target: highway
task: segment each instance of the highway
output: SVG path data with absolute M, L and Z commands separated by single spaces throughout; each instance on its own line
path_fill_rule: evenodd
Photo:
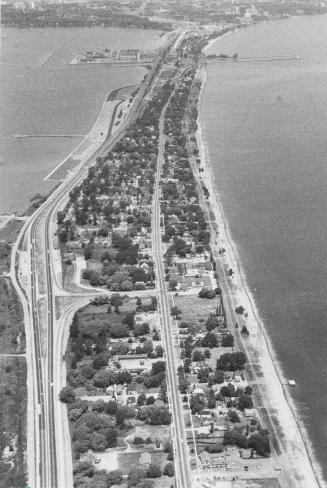
M 109 151 L 119 140 L 141 111 L 144 98 L 154 83 L 164 55 L 165 50 L 141 86 L 128 115 L 114 135 L 109 134 L 105 142 L 83 163 L 78 171 L 74 172 L 57 188 L 49 196 L 46 200 L 25 223 L 13 248 L 10 273 L 15 287 L 23 305 L 27 343 L 28 383 L 28 458 L 29 484 L 35 488 L 65 488 L 66 484 L 65 456 L 62 456 L 62 446 L 57 446 L 57 439 L 64 436 L 57 434 L 63 427 L 56 422 L 56 407 L 58 400 L 55 382 L 54 357 L 62 357 L 62 351 L 56 351 L 54 345 L 55 329 L 55 296 L 64 294 L 53 267 L 53 239 L 52 226 L 59 208 L 63 208 L 68 199 L 69 192 L 86 177 L 89 167 L 95 163 L 97 157 Z M 24 264 L 25 269 L 29 267 L 28 283 L 24 282 L 21 276 L 22 272 L 18 265 L 20 256 L 23 251 L 28 262 Z M 84 293 L 90 297 L 90 291 Z M 42 299 L 45 305 L 40 305 Z
M 184 420 L 184 414 L 178 384 L 176 358 L 176 350 L 171 329 L 171 324 L 169 300 L 166 286 L 163 259 L 160 224 L 160 182 L 162 170 L 164 147 L 164 115 L 167 104 L 162 112 L 159 125 L 159 141 L 157 169 L 154 194 L 152 222 L 153 256 L 155 264 L 158 293 L 158 300 L 162 329 L 162 337 L 166 355 L 167 375 L 167 391 L 172 417 L 173 440 L 176 484 L 177 488 L 191 488 L 192 484 L 189 455 Z
M 28 367 L 28 460 L 29 484 L 35 488 L 63 488 L 72 486 L 72 462 L 70 454 L 70 443 L 67 439 L 68 426 L 62 406 L 57 400 L 61 382 L 63 348 L 66 343 L 63 337 L 68 334 L 67 322 L 56 317 L 56 296 L 73 296 L 75 301 L 69 309 L 70 315 L 100 291 L 82 290 L 77 293 L 66 292 L 59 281 L 54 265 L 55 256 L 54 241 L 55 220 L 57 212 L 65 207 L 69 197 L 69 192 L 86 177 L 89 167 L 93 165 L 98 157 L 111 150 L 142 110 L 144 99 L 153 86 L 167 51 L 176 40 L 170 37 L 169 43 L 162 50 L 160 57 L 141 86 L 128 115 L 114 135 L 108 134 L 106 141 L 97 148 L 92 155 L 83 162 L 78 170 L 74 171 L 50 194 L 46 200 L 25 223 L 13 248 L 10 273 L 24 310 L 27 345 L 26 352 Z M 176 353 L 170 328 L 170 312 L 167 292 L 165 287 L 160 228 L 160 182 L 163 158 L 164 140 L 163 130 L 164 110 L 160 122 L 158 165 L 153 206 L 153 245 L 157 276 L 157 285 L 161 291 L 158 296 L 163 330 L 163 338 L 167 359 L 167 371 L 168 395 L 172 416 L 174 450 L 175 454 L 176 483 L 179 488 L 191 486 L 189 457 L 184 422 L 184 417 L 177 379 Z M 20 259 L 24 255 L 23 271 Z

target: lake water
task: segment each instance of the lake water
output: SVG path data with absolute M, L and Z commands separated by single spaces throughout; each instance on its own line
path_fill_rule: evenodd
M 237 51 L 240 58 L 239 62 L 225 61 L 212 64 L 208 69 L 208 80 L 204 96 L 203 119 L 205 138 L 216 181 L 216 186 L 233 238 L 237 245 L 247 280 L 286 377 L 295 379 L 297 385 L 291 392 L 295 399 L 299 415 L 305 426 L 316 457 L 327 481 L 327 369 L 326 362 L 327 338 L 327 16 L 295 18 L 257 25 L 222 38 L 209 48 L 207 52 L 232 54 Z M 266 61 L 242 61 L 241 57 L 298 56 L 300 60 Z
M 18 134 L 86 134 L 95 121 L 107 94 L 113 89 L 140 82 L 146 72 L 143 67 L 111 67 L 107 65 L 69 65 L 75 54 L 81 54 L 88 50 L 95 50 L 107 47 L 116 49 L 133 47 L 155 49 L 163 42 L 159 31 L 93 27 L 95 28 L 54 29 L 50 28 L 38 29 L 1 29 L 0 122 L 0 214 L 24 210 L 31 197 L 37 193 L 46 194 L 53 184 L 44 182 L 43 179 L 82 139 L 48 138 L 16 139 L 11 136 Z

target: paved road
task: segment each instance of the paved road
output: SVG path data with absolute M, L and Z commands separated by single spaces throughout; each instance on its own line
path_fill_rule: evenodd
M 139 113 L 143 99 L 156 78 L 155 68 L 140 89 L 128 116 L 119 129 L 112 137 L 108 134 L 108 139 L 85 161 L 80 170 L 70 176 L 50 195 L 46 201 L 25 224 L 13 249 L 11 275 L 13 279 L 13 283 L 23 303 L 28 340 L 29 392 L 28 444 L 29 448 L 29 481 L 33 488 L 58 488 L 58 471 L 65 470 L 61 463 L 57 463 L 57 455 L 62 446 L 56 446 L 56 428 L 61 429 L 60 425 L 55 426 L 55 405 L 58 400 L 54 393 L 54 377 L 53 356 L 58 353 L 54 349 L 54 301 L 56 293 L 62 295 L 60 283 L 56 282 L 56 274 L 52 268 L 53 252 L 51 225 L 58 207 L 61 203 L 66 201 L 70 190 L 85 178 L 89 167 L 95 162 L 96 158 L 112 148 L 123 135 L 126 129 Z M 29 283 L 27 287 L 22 285 L 18 277 L 18 257 L 21 248 L 28 252 L 30 270 Z M 45 316 L 39 311 L 39 282 L 40 278 L 44 282 L 46 306 Z M 45 236 L 45 242 L 44 261 L 38 254 L 37 241 Z M 43 336 L 46 329 L 46 337 Z
M 161 318 L 163 335 L 163 341 L 165 348 L 167 363 L 167 391 L 172 415 L 173 441 L 175 461 L 175 468 L 176 484 L 177 488 L 191 488 L 192 484 L 191 477 L 189 455 L 184 421 L 184 417 L 180 393 L 178 387 L 176 356 L 176 350 L 174 343 L 171 327 L 170 311 L 168 295 L 166 288 L 161 241 L 160 220 L 160 183 L 163 160 L 164 142 L 164 136 L 163 132 L 165 108 L 164 108 L 159 125 L 159 144 L 158 161 L 153 206 L 153 219 L 152 223 L 153 243 L 153 255 L 156 268 L 156 279 L 159 290 L 158 297 L 159 309 Z

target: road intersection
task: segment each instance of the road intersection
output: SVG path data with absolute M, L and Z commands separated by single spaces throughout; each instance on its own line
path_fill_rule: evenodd
M 68 338 L 69 330 L 67 324 L 77 310 L 103 291 L 82 289 L 73 293 L 65 291 L 59 281 L 55 263 L 58 252 L 55 245 L 55 222 L 57 212 L 65 206 L 70 190 L 84 179 L 90 166 L 94 164 L 97 157 L 110 150 L 124 134 L 127 128 L 142 110 L 143 100 L 155 81 L 165 52 L 142 85 L 127 116 L 119 129 L 97 148 L 95 152 L 83 162 L 79 169 L 72 173 L 52 192 L 44 203 L 25 223 L 13 248 L 10 274 L 24 310 L 27 345 L 28 381 L 28 461 L 29 483 L 36 488 L 72 487 L 72 463 L 67 414 L 58 400 L 59 390 L 65 379 L 65 368 L 63 357 Z M 154 251 L 157 270 L 157 285 L 162 292 L 158 294 L 168 365 L 167 372 L 169 397 L 175 431 L 174 444 L 176 455 L 176 475 L 178 487 L 190 487 L 189 461 L 180 395 L 178 391 L 174 345 L 170 331 L 170 317 L 168 297 L 165 287 L 161 247 L 160 220 L 160 181 L 164 141 L 162 132 L 163 124 L 162 118 L 158 162 L 158 169 L 154 203 Z M 56 297 L 71 297 L 72 303 L 61 316 L 57 318 Z

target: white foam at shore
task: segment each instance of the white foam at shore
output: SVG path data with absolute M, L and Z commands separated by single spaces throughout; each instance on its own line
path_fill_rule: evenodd
M 202 69 L 200 75 L 202 79 L 202 85 L 199 100 L 197 140 L 200 154 L 201 164 L 204 170 L 201 174 L 202 179 L 208 189 L 210 196 L 209 201 L 219 227 L 219 239 L 217 247 L 225 247 L 227 260 L 234 273 L 233 280 L 236 290 L 231 292 L 232 301 L 237 305 L 243 305 L 249 314 L 247 321 L 251 336 L 247 340 L 259 354 L 259 361 L 263 371 L 267 390 L 267 396 L 271 405 L 277 409 L 278 415 L 278 420 L 287 440 L 287 446 L 284 457 L 288 455 L 290 460 L 289 466 L 296 469 L 297 473 L 302 475 L 303 480 L 296 480 L 296 487 L 310 488 L 326 486 L 323 480 L 321 469 L 313 453 L 313 447 L 301 422 L 297 417 L 297 411 L 293 400 L 285 387 L 285 380 L 260 316 L 253 296 L 248 286 L 243 268 L 240 262 L 236 246 L 231 237 L 228 224 L 223 214 L 222 207 L 216 189 L 215 180 L 207 153 L 201 121 L 203 117 L 203 96 L 207 78 L 206 70 Z M 294 438 L 299 449 L 297 462 L 293 450 Z M 258 348 L 258 338 L 262 342 Z M 216 43 L 219 38 L 212 41 Z

